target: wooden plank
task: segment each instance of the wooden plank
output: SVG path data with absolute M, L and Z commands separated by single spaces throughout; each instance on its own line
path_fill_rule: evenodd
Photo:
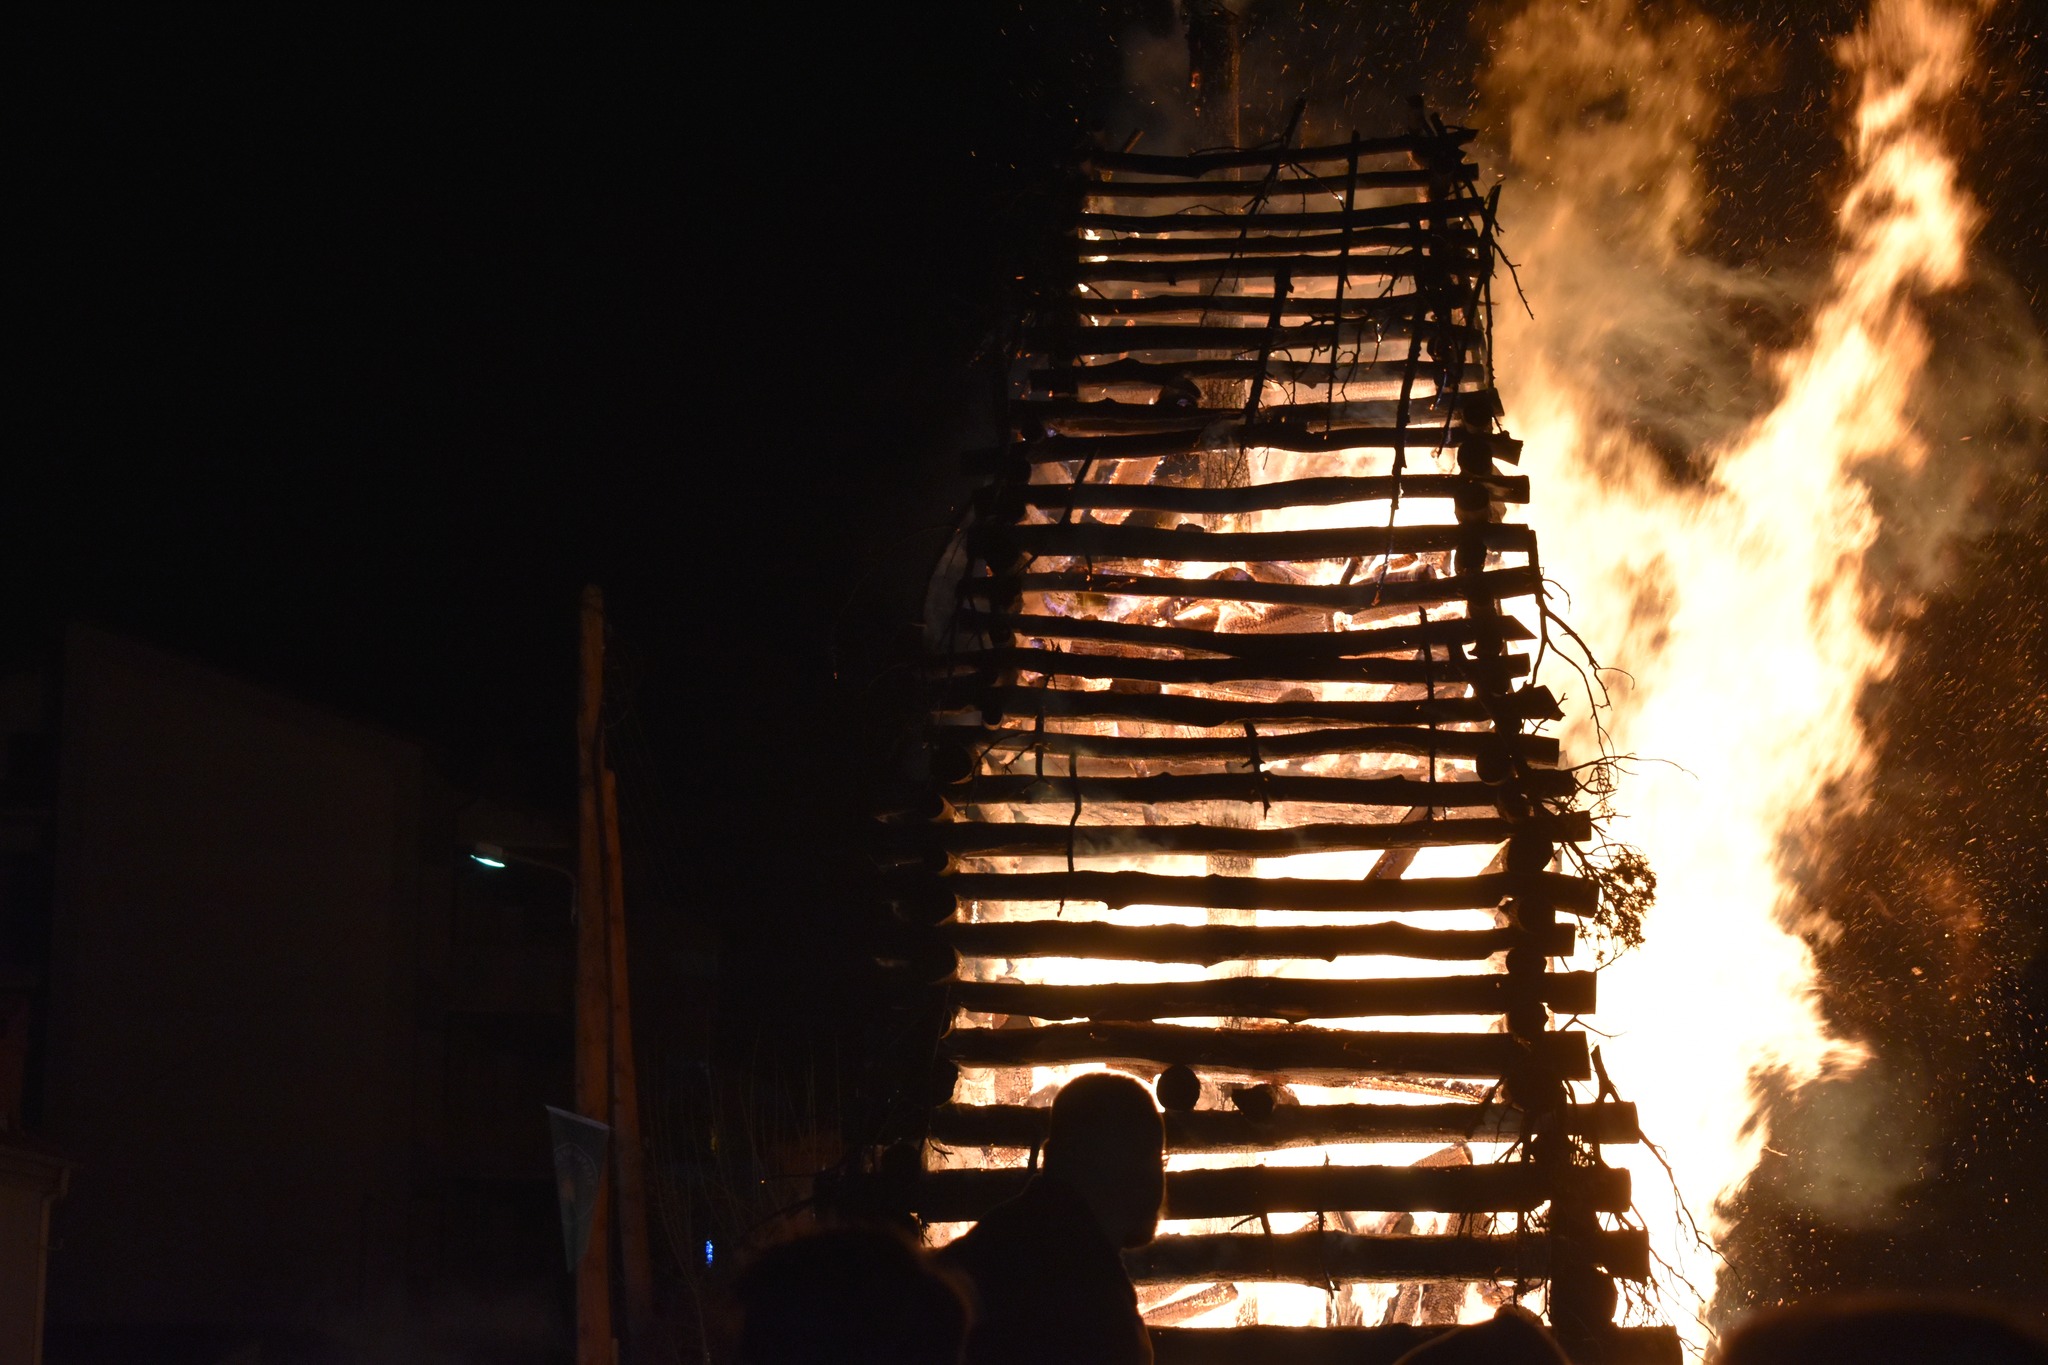
M 953 805 L 1124 803 L 1159 805 L 1222 801 L 1261 805 L 1295 802 L 1308 804 L 1453 808 L 1492 808 L 1510 788 L 1476 781 L 1431 781 L 1410 777 L 1354 778 L 1303 777 L 1257 773 L 1213 773 L 1209 774 L 1168 774 L 1148 777 L 980 776 L 947 795 Z M 1534 770 L 1519 783 L 1527 792 L 1563 799 L 1575 790 L 1575 777 L 1567 771 Z M 1193 700 L 1181 698 L 1151 698 L 1142 700 Z
M 1150 1335 L 1156 1365 L 1394 1365 L 1407 1353 L 1452 1329 L 1448 1326 L 1393 1324 L 1381 1326 L 1314 1327 L 1257 1326 L 1218 1328 L 1152 1327 Z M 1574 1359 L 1580 1365 L 1683 1365 L 1685 1356 L 1675 1327 L 1616 1327 L 1596 1341 L 1574 1341 Z
M 1132 761 L 1230 760 L 1246 764 L 1344 753 L 1435 754 L 1444 758 L 1475 758 L 1483 751 L 1504 747 L 1532 765 L 1553 766 L 1559 761 L 1559 740 L 1550 736 L 1406 727 L 1357 727 L 1260 733 L 1252 737 L 1225 733 L 1209 736 L 1121 736 L 1013 729 L 983 731 L 967 746 L 973 754 L 1022 754 Z M 934 727 L 942 731 L 960 727 Z
M 1462 877 L 1407 877 L 1382 879 L 1173 876 L 1135 871 L 1065 871 L 1016 873 L 956 873 L 938 879 L 959 900 L 1098 902 L 1117 909 L 1136 904 L 1222 909 L 1347 912 L 1366 911 L 1442 911 L 1495 908 L 1508 896 L 1577 913 L 1590 913 L 1597 906 L 1598 886 L 1586 879 L 1552 872 L 1498 872 Z M 1344 779 L 1300 779 L 1311 783 Z M 1368 783 L 1399 779 L 1358 779 Z
M 1016 443 L 1000 449 L 986 461 L 990 469 L 1017 460 L 1036 466 L 1086 461 L 1109 462 L 1160 458 L 1218 449 L 1264 449 L 1313 454 L 1401 447 L 1416 455 L 1453 451 L 1473 433 L 1463 428 L 1430 425 L 1355 427 L 1313 430 L 1304 425 L 1261 422 L 1235 423 L 1168 432 L 1118 436 L 1055 435 Z
M 1249 724 L 1261 727 L 1275 723 L 1433 725 L 1490 722 L 1503 726 L 1526 720 L 1560 719 L 1554 697 L 1542 686 L 1524 687 L 1498 697 L 1445 697 L 1411 700 L 1335 701 L 1318 698 L 1265 702 L 1228 698 L 1025 687 L 980 687 L 963 688 L 955 704 L 991 708 L 1006 719 L 1103 720 L 1184 725 L 1211 728 Z M 1438 801 L 1408 804 L 1452 804 Z
M 1380 1104 L 1276 1105 L 1265 1119 L 1257 1120 L 1234 1110 L 1200 1110 L 1164 1114 L 1168 1151 L 1186 1153 L 1242 1152 L 1349 1143 L 1394 1142 L 1517 1141 L 1524 1133 L 1522 1111 L 1504 1103 L 1432 1103 L 1428 1104 Z M 933 1111 L 927 1137 L 937 1144 L 962 1148 L 1029 1148 L 1041 1145 L 1048 1133 L 1050 1107 L 1017 1105 L 977 1106 L 946 1104 Z M 1602 1145 L 1635 1143 L 1642 1140 L 1635 1105 L 1623 1101 L 1565 1107 L 1565 1128 L 1573 1135 Z
M 1028 647 L 965 651 L 931 661 L 918 670 L 926 676 L 990 679 L 1024 674 L 1044 677 L 1129 680 L 1184 686 L 1215 686 L 1233 683 L 1433 684 L 1451 692 L 1474 681 L 1475 669 L 1469 660 L 1454 658 L 1331 657 L 1314 654 L 1285 664 L 1277 658 L 1164 658 L 1127 653 L 1087 653 Z M 1512 679 L 1528 676 L 1533 663 L 1527 654 L 1509 653 L 1490 664 L 1495 678 Z
M 1346 258 L 1319 255 L 1198 257 L 1181 260 L 1114 259 L 1078 262 L 1064 272 L 1068 278 L 1093 285 L 1112 283 L 1179 283 L 1206 280 L 1266 280 L 1284 273 L 1296 282 L 1344 275 L 1353 279 L 1375 279 L 1428 277 L 1451 282 L 1468 293 L 1485 268 L 1476 251 L 1451 250 L 1442 252 L 1407 251 L 1379 253 L 1355 253 Z M 1098 222 L 1112 215 L 1085 215 L 1083 222 Z
M 1234 514 L 1390 500 L 1397 491 L 1405 502 L 1477 496 L 1511 504 L 1528 502 L 1528 477 L 1521 475 L 1474 478 L 1462 475 L 1405 474 L 1398 480 L 1390 476 L 1316 477 L 1233 488 L 1188 487 L 1156 484 L 1068 483 L 1028 484 L 1023 490 L 1027 506 L 1056 513 L 1103 509 L 1175 512 L 1191 515 Z
M 1026 329 L 1025 344 L 1046 353 L 1066 357 L 1184 351 L 1217 351 L 1250 355 L 1270 346 L 1271 351 L 1329 351 L 1334 345 L 1373 351 L 1397 336 L 1406 338 L 1409 323 L 1387 318 L 1363 322 L 1323 323 L 1273 328 L 1165 324 L 1128 326 L 1039 327 Z M 1472 347 L 1483 339 L 1477 327 L 1432 319 L 1425 324 L 1441 359 L 1444 348 Z M 1434 312 L 1433 300 L 1418 302 L 1417 309 Z
M 1412 1236 L 1306 1232 L 1268 1236 L 1223 1234 L 1167 1236 L 1123 1256 L 1126 1268 L 1136 1283 L 1287 1282 L 1318 1284 L 1349 1281 L 1392 1282 L 1545 1279 L 1550 1251 L 1547 1235 L 1536 1233 L 1469 1236 Z M 1593 1252 L 1612 1274 L 1637 1281 L 1648 1278 L 1648 1234 L 1638 1230 L 1599 1232 Z
M 957 981 L 947 987 L 950 1002 L 966 1011 L 1048 1020 L 1141 1021 L 1182 1018 L 1277 1019 L 1295 1023 L 1322 1019 L 1503 1014 L 1516 994 L 1532 995 L 1562 1015 L 1589 1013 L 1596 1007 L 1596 976 L 1589 972 L 1542 972 L 1521 983 L 1499 973 L 1341 980 L 1270 977 L 1241 977 L 1185 982 L 1074 985 Z
M 1513 822 L 1492 818 L 1434 819 L 1411 823 L 1355 823 L 1302 825 L 1252 829 L 1194 824 L 1179 825 L 951 822 L 921 828 L 918 837 L 958 856 L 995 855 L 1105 857 L 1189 854 L 1228 854 L 1251 857 L 1285 856 L 1294 853 L 1496 844 L 1517 833 L 1560 842 L 1585 842 L 1591 838 L 1590 813 L 1577 811 Z
M 1121 559 L 1229 563 L 1303 561 L 1380 555 L 1451 551 L 1467 539 L 1478 539 L 1490 552 L 1533 553 L 1536 539 L 1529 525 L 1501 523 L 1340 527 L 1290 531 L 1221 532 L 1081 522 L 1015 525 L 992 531 L 991 538 L 1004 548 L 1035 557 Z
M 1501 601 L 1541 593 L 1541 575 L 1533 565 L 1491 569 L 1479 574 L 1379 582 L 1370 571 L 1345 584 L 1312 584 L 1262 581 L 1241 576 L 1193 578 L 1072 570 L 965 579 L 961 587 L 967 596 L 985 599 L 1021 591 L 1087 593 L 1102 597 L 1127 596 L 1163 598 L 1191 602 L 1203 600 L 1258 603 L 1335 611 L 1356 611 L 1457 601 Z
M 1182 429 L 1205 431 L 1218 423 L 1242 420 L 1242 408 L 1190 407 L 1104 398 L 1020 400 L 1011 404 L 1006 417 L 1012 426 L 1030 430 L 1041 424 L 1072 434 L 1106 434 L 1161 432 Z M 1378 398 L 1274 403 L 1260 407 L 1261 420 L 1280 425 L 1315 426 L 1406 425 L 1427 432 L 1433 424 L 1421 420 L 1436 404 Z M 1448 404 L 1438 411 L 1457 412 L 1458 405 Z
M 1548 1033 L 1528 1045 L 1506 1034 L 1427 1033 L 1335 1030 L 1292 1026 L 1258 1029 L 1210 1029 L 1161 1024 L 1086 1024 L 1014 1029 L 953 1029 L 941 1042 L 941 1053 L 964 1066 L 1055 1065 L 1095 1062 L 1143 1067 L 1181 1064 L 1200 1069 L 1312 1084 L 1346 1085 L 1368 1076 L 1498 1079 L 1529 1056 L 1563 1079 L 1587 1079 L 1592 1074 L 1585 1033 L 1575 1031 Z
M 1129 926 L 1104 922 L 1059 919 L 984 923 L 955 923 L 941 927 L 946 940 L 963 956 L 1019 959 L 1058 957 L 1214 965 L 1231 960 L 1332 960 L 1345 956 L 1393 956 L 1436 961 L 1481 961 L 1514 947 L 1530 947 L 1545 957 L 1568 957 L 1575 940 L 1575 926 L 1563 922 L 1530 932 L 1508 926 L 1474 930 L 1426 929 L 1402 923 L 1355 925 L 1169 925 Z
M 1201 179 L 1178 178 L 1149 181 L 1115 180 L 1091 180 L 1083 183 L 1082 193 L 1089 198 L 1162 197 L 1289 197 L 1305 193 L 1329 194 L 1340 198 L 1347 184 L 1359 189 L 1425 187 L 1446 177 L 1442 171 L 1417 167 L 1407 167 L 1385 170 L 1361 170 L 1354 175 L 1333 171 L 1326 175 L 1298 174 L 1280 177 Z M 1464 174 L 1453 173 L 1452 177 L 1463 183 L 1477 178 L 1477 167 L 1469 163 L 1459 163 Z
M 1283 1167 L 1249 1166 L 1168 1173 L 1164 1218 L 1180 1220 L 1233 1218 L 1267 1213 L 1360 1212 L 1529 1213 L 1563 1193 L 1551 1173 L 1528 1161 L 1462 1166 L 1374 1165 Z M 974 1221 L 1022 1191 L 1031 1172 L 1013 1169 L 926 1171 L 914 1184 L 912 1211 L 928 1223 Z M 1573 1193 L 1598 1212 L 1625 1212 L 1629 1207 L 1630 1176 L 1624 1169 L 1596 1167 L 1566 1170 Z

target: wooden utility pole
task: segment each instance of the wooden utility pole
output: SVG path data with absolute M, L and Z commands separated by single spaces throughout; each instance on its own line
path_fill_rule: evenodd
M 609 934 L 612 1134 L 613 1172 L 620 1258 L 622 1301 L 627 1359 L 636 1365 L 653 1357 L 653 1292 L 645 1174 L 645 1153 L 642 1145 L 632 1027 L 616 777 L 607 762 L 601 772 L 607 864 L 606 875 Z
M 611 1120 L 611 1059 L 610 946 L 607 933 L 609 898 L 606 888 L 607 857 L 601 819 L 601 724 L 604 660 L 604 622 L 600 589 L 589 585 L 581 598 L 581 659 L 578 720 L 579 850 L 576 896 L 575 1099 L 577 1112 L 600 1123 Z M 600 1179 L 587 1247 L 576 1269 L 576 1365 L 615 1365 L 610 1279 L 611 1225 L 608 1210 L 613 1182 L 608 1159 Z M 607 1150 L 617 1151 L 622 1137 L 615 1131 Z

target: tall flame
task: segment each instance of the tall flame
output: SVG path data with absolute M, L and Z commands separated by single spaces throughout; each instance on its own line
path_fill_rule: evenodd
M 1863 559 L 1879 528 L 1861 472 L 1885 462 L 1915 468 L 1931 455 L 1908 404 L 1930 352 L 1917 301 L 1962 283 L 1976 215 L 1935 125 L 1969 69 L 1973 12 L 1927 0 L 1882 0 L 1837 53 L 1857 88 L 1834 258 L 1797 346 L 1765 357 L 1774 400 L 1732 435 L 1714 433 L 1726 395 L 1677 395 L 1655 420 L 1676 437 L 1677 458 L 1630 429 L 1606 395 L 1635 358 L 1618 347 L 1656 333 L 1657 281 L 1683 275 L 1727 295 L 1770 291 L 1685 252 L 1706 211 L 1693 154 L 1714 123 L 1723 36 L 1702 18 L 1681 18 L 1659 30 L 1628 0 L 1601 0 L 1567 15 L 1533 9 L 1508 25 L 1489 81 L 1506 106 L 1514 159 L 1536 182 L 1510 217 L 1535 320 L 1503 307 L 1499 375 L 1538 495 L 1529 510 L 1548 555 L 1547 574 L 1570 589 L 1569 619 L 1607 665 L 1612 747 L 1627 756 L 1610 835 L 1644 849 L 1659 879 L 1645 944 L 1602 973 L 1607 1066 L 1675 1171 L 1679 1193 L 1712 1235 L 1769 1140 L 1756 1086 L 1766 1073 L 1793 1087 L 1861 1065 L 1863 1049 L 1831 1032 L 1818 1008 L 1808 936 L 1831 932 L 1826 922 L 1796 922 L 1783 852 L 1818 835 L 1820 798 L 1854 795 L 1869 758 L 1856 707 L 1863 687 L 1890 667 L 1892 644 L 1869 625 Z M 1712 1299 L 1716 1264 L 1677 1220 L 1651 1213 L 1653 1244 L 1703 1298 L 1669 1307 L 1697 1344 L 1705 1330 L 1689 1320 Z M 1641 1149 L 1612 1150 L 1635 1169 L 1639 1202 L 1649 1210 L 1666 1177 Z M 1684 317 L 1682 346 L 1713 346 L 1713 318 Z M 1547 680 L 1584 698 L 1587 685 L 1555 661 Z M 1583 760 L 1597 752 L 1588 726 L 1567 737 Z

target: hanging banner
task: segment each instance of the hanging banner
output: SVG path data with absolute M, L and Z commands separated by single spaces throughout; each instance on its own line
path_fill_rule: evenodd
M 575 1273 L 588 1245 L 605 1165 L 610 1126 L 570 1112 L 547 1105 L 552 1136 L 555 1173 L 568 1270 Z

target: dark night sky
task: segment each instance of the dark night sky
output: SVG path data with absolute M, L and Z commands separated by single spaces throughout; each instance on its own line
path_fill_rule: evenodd
M 973 437 L 977 346 L 1001 314 L 1008 280 L 1044 234 L 1045 172 L 1080 129 L 1111 111 L 1120 72 L 1115 40 L 1165 17 L 1162 6 L 962 5 L 937 23 L 889 7 L 778 14 L 727 9 L 701 21 L 473 27 L 289 15 L 78 26 L 44 35 L 16 125 L 30 152 L 12 289 L 21 337 L 1 577 L 11 655 L 34 658 L 68 618 L 103 624 L 428 740 L 450 772 L 547 804 L 568 794 L 575 593 L 586 580 L 605 586 L 668 809 L 665 892 L 723 923 L 736 963 L 807 940 L 762 995 L 812 1030 L 843 1006 L 844 904 L 861 766 L 879 751 L 865 724 L 891 685 L 882 644 L 915 616 L 917 574 L 941 546 L 957 482 L 952 452 Z M 1372 89 L 1344 91 L 1350 112 L 1372 114 L 1420 86 L 1399 55 L 1422 50 L 1448 108 L 1460 108 L 1478 52 L 1464 19 L 1422 20 L 1409 7 L 1309 5 L 1365 41 Z M 1824 187 L 1780 160 L 1826 145 L 1827 105 L 1773 112 L 1767 100 L 1738 113 L 1716 174 L 1796 186 L 1784 214 L 1818 224 Z M 2038 166 L 2003 166 L 1991 237 L 2036 303 L 2048 270 Z M 1992 131 L 2038 137 L 2047 108 L 2033 10 L 2004 11 L 2013 81 L 1997 88 Z M 1825 81 L 1825 51 L 1813 35 L 1781 38 L 1784 79 Z

